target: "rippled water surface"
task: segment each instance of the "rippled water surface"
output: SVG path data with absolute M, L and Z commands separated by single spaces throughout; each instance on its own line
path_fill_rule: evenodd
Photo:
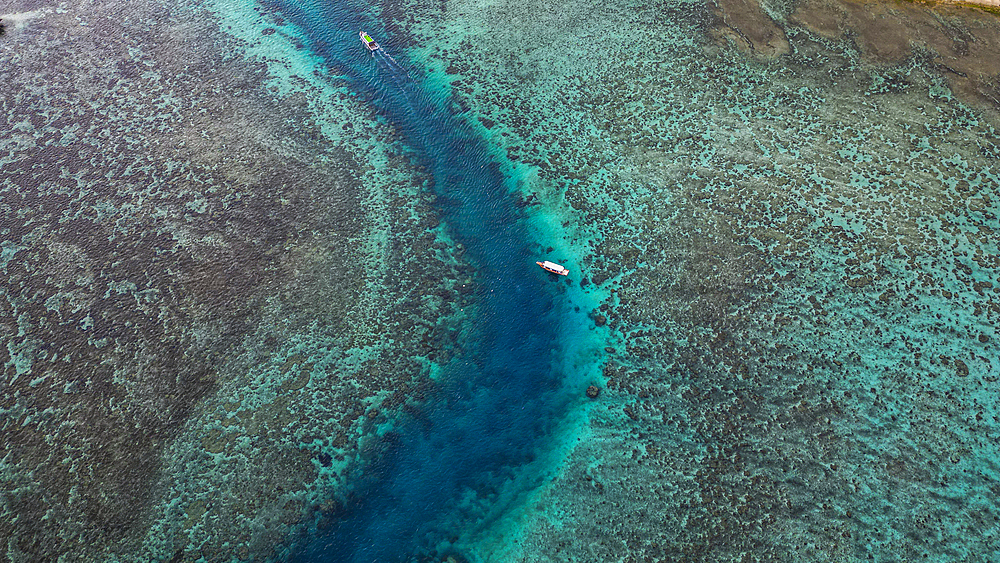
M 9 560 L 200 561 L 390 562 L 395 561 L 989 561 L 1000 558 L 998 351 L 1000 316 L 1000 148 L 996 136 L 1000 30 L 995 13 L 965 7 L 802 1 L 793 3 L 450 0 L 446 2 L 219 2 L 186 5 L 69 3 L 56 8 L 1 4 L 4 96 L 0 141 L 0 317 L 3 361 L 0 538 Z M 533 263 L 546 258 L 566 265 L 570 276 L 549 275 Z M 373 57 L 357 38 L 362 29 L 383 45 Z

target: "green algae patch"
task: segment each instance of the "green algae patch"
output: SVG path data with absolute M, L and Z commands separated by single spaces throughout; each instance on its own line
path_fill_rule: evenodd
M 300 390 L 308 384 L 311 378 L 311 373 L 307 370 L 303 370 L 295 379 L 287 380 L 281 386 L 282 390 L 287 391 L 295 391 Z
M 207 511 L 207 507 L 205 501 L 195 501 L 188 505 L 185 511 L 187 518 L 184 524 L 184 529 L 189 529 L 199 522 Z

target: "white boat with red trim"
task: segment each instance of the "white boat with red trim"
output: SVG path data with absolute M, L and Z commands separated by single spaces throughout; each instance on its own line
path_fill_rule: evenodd
M 569 271 L 561 265 L 548 261 L 541 261 L 535 263 L 547 271 L 557 274 L 562 275 L 568 275 Z

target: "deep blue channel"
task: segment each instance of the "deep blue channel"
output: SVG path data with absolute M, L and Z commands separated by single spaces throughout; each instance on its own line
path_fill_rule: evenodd
M 577 399 L 564 392 L 556 358 L 567 340 L 560 327 L 566 292 L 559 285 L 566 282 L 537 269 L 522 211 L 516 205 L 501 170 L 485 144 L 453 113 L 448 99 L 435 95 L 386 61 L 367 54 L 359 40 L 358 29 L 366 29 L 393 55 L 391 34 L 360 5 L 282 2 L 273 6 L 307 33 L 312 48 L 335 73 L 347 76 L 353 90 L 373 105 L 406 136 L 404 141 L 434 176 L 440 215 L 477 269 L 478 313 L 468 329 L 473 346 L 447 367 L 444 385 L 419 408 L 419 415 L 404 420 L 382 441 L 379 453 L 356 483 L 331 527 L 322 530 L 294 559 L 297 563 L 364 562 L 386 563 L 463 556 L 451 547 L 451 540 L 469 536 L 502 518 L 513 488 L 530 489 L 541 476 L 531 463 L 544 447 L 554 425 Z M 459 505 L 471 495 L 492 509 L 471 511 Z

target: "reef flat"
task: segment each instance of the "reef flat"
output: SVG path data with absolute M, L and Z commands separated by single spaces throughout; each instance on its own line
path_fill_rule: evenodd
M 346 479 L 372 454 L 369 438 L 398 411 L 432 386 L 432 371 L 458 350 L 460 310 L 469 304 L 470 270 L 436 218 L 428 175 L 398 146 L 398 133 L 330 68 L 303 62 L 303 41 L 282 18 L 250 3 L 67 2 L 0 2 L 5 32 L 0 38 L 0 271 L 0 368 L 0 559 L 13 562 L 68 561 L 261 561 L 279 556 L 300 529 L 322 525 Z
M 865 63 L 878 65 L 897 64 L 907 60 L 921 60 L 929 67 L 937 70 L 953 92 L 962 100 L 975 105 L 1000 106 L 1000 86 L 996 79 L 1000 72 L 1000 60 L 995 56 L 1000 47 L 1000 32 L 996 25 L 998 8 L 985 3 L 976 7 L 965 3 L 931 3 L 896 1 L 873 3 L 860 3 L 849 0 L 810 0 L 787 5 L 738 0 L 721 0 L 712 11 L 716 18 L 711 34 L 718 39 L 723 39 L 755 57 L 770 57 L 789 54 L 790 46 L 786 32 L 795 33 L 805 30 L 823 39 L 849 42 Z
M 411 39 L 415 51 L 454 90 L 458 105 L 524 177 L 517 190 L 533 214 L 563 227 L 563 243 L 581 260 L 573 278 L 603 302 L 591 316 L 611 329 L 605 385 L 557 479 L 536 493 L 520 514 L 516 531 L 468 547 L 470 559 L 482 561 L 987 561 L 999 558 L 1000 406 L 998 395 L 1000 296 L 1000 145 L 997 140 L 995 41 L 999 21 L 990 14 L 922 11 L 918 15 L 890 3 L 835 13 L 829 33 L 805 23 L 800 2 L 727 13 L 700 2 L 532 2 L 460 0 L 437 4 L 387 2 L 396 34 Z M 891 36 L 856 31 L 850 24 L 867 12 L 880 13 Z M 750 19 L 767 21 L 773 32 L 747 37 Z M 899 56 L 870 56 L 869 46 L 877 44 Z M 940 33 L 955 38 L 944 50 Z

